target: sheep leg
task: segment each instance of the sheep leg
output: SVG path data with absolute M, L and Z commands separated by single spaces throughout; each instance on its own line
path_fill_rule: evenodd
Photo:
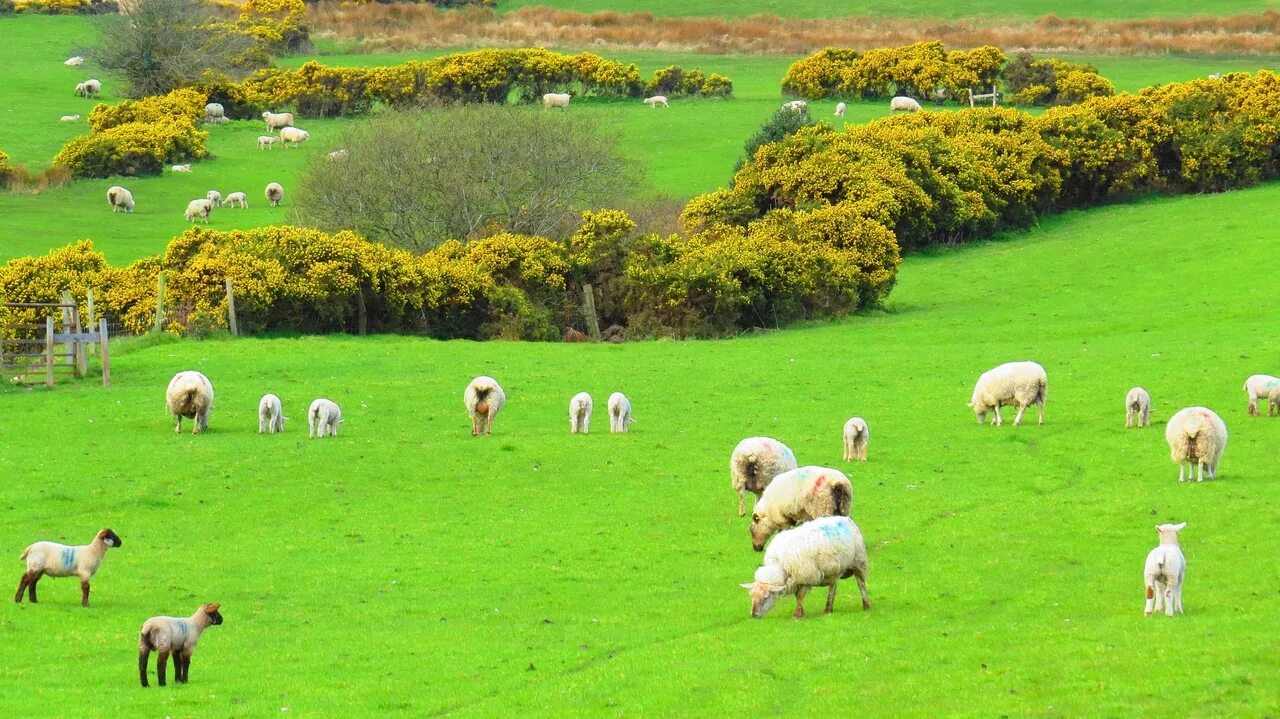
M 181 430 L 182 416 L 178 414 L 176 421 L 175 433 L 181 433 L 182 429 Z
M 1044 405 L 1043 400 L 1037 402 L 1037 406 L 1038 424 L 1043 426 L 1044 422 Z
M 1027 405 L 1023 404 L 1020 404 L 1013 423 L 1015 427 L 1020 425 Z
M 38 602 L 37 597 L 37 584 L 43 575 L 42 571 L 31 572 L 31 578 L 28 587 L 28 601 L 33 604 Z
M 745 495 L 746 491 L 744 487 L 744 489 L 739 490 L 739 502 L 738 513 L 739 517 L 745 516 Z
M 1153 613 L 1155 601 L 1155 593 L 1152 585 L 1148 584 L 1146 587 L 1146 595 L 1144 612 L 1144 616 L 1149 616 Z
M 1003 422 L 1001 416 L 1000 405 L 997 404 L 994 409 L 994 417 L 992 421 L 992 426 L 1002 426 Z
M 803 587 L 796 590 L 796 607 L 793 613 L 793 618 L 800 619 L 805 616 L 803 605 L 804 596 L 809 592 L 810 588 L 808 587 Z
M 90 584 L 87 580 L 82 579 L 80 583 L 82 592 L 82 607 L 86 608 L 89 606 Z
M 824 610 L 824 614 L 833 614 L 837 583 L 833 581 L 829 587 L 826 604 Z
M 1133 417 L 1134 412 L 1132 408 L 1127 408 L 1126 410 L 1125 429 L 1132 427 Z
M 860 591 L 863 609 L 865 611 L 871 609 L 866 584 L 866 567 L 862 568 L 855 568 L 854 572 L 854 576 Z
M 187 683 L 189 668 L 190 656 L 186 651 L 182 652 L 175 652 L 173 655 L 175 670 L 175 683 Z
M 1164 608 L 1166 616 L 1172 617 L 1174 614 L 1174 593 L 1171 584 L 1166 583 L 1163 591 L 1164 603 Z
M 24 572 L 14 599 L 15 603 L 21 603 L 23 594 L 27 591 L 29 586 L 34 590 L 34 585 L 36 574 L 32 572 Z M 33 597 L 32 601 L 35 601 Z
M 149 686 L 147 674 L 147 667 L 150 651 L 151 650 L 144 646 L 139 648 L 138 664 L 140 681 L 141 686 L 145 688 Z
M 1204 477 L 1203 476 L 1204 466 L 1203 462 L 1198 460 L 1196 465 L 1197 473 L 1197 482 L 1203 482 Z
M 1179 475 L 1178 482 L 1184 482 L 1184 470 L 1186 465 L 1185 461 L 1180 460 L 1178 463 L 1179 467 Z
M 159 686 L 166 686 L 166 667 L 169 657 L 170 652 L 166 649 L 159 649 L 157 655 L 157 682 Z

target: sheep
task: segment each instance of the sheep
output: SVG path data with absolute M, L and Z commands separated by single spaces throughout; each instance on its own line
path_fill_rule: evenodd
M 176 420 L 175 432 L 180 433 L 182 418 L 190 418 L 194 420 L 193 434 L 207 429 L 214 398 L 214 388 L 208 378 L 198 371 L 181 371 L 174 376 L 168 386 L 166 393 L 166 400 L 168 411 Z
M 806 466 L 777 475 L 764 490 L 754 507 L 750 532 L 754 549 L 759 552 L 773 533 L 813 519 L 828 516 L 850 516 L 852 501 L 852 486 L 850 480 L 839 470 L 817 466 Z
M 267 127 L 268 131 L 276 130 L 293 124 L 294 117 L 292 113 L 287 112 L 281 113 L 273 113 L 269 111 L 264 111 L 262 115 Z
M 258 409 L 259 427 L 259 433 L 282 433 L 284 429 L 284 419 L 281 400 L 277 395 L 268 392 L 260 400 Z
M 138 665 L 141 687 L 149 687 L 147 673 L 150 651 L 158 651 L 157 670 L 157 679 L 159 686 L 166 686 L 166 664 L 172 654 L 176 683 L 188 683 L 192 654 L 201 634 L 211 626 L 222 624 L 224 620 L 220 612 L 220 603 L 203 604 L 192 616 L 184 618 L 164 616 L 152 617 L 145 621 L 140 629 L 138 652 Z
M 629 399 L 621 392 L 616 392 L 610 395 L 607 403 L 610 420 L 610 431 L 614 433 L 625 433 L 629 431 L 629 426 L 636 421 L 632 416 L 632 405 Z
M 77 67 L 82 65 L 85 59 L 81 56 L 73 56 L 64 61 L 64 65 L 71 67 Z
M 295 127 L 286 127 L 279 130 L 279 135 L 282 145 L 287 149 L 292 146 L 296 146 L 310 139 L 309 132 Z
M 865 462 L 867 458 L 867 448 L 869 441 L 869 428 L 865 420 L 859 417 L 853 417 L 845 423 L 843 429 L 844 451 L 844 461 L 851 461 L 856 460 Z
M 472 425 L 472 436 L 491 435 L 493 420 L 505 404 L 505 393 L 496 380 L 488 376 L 478 376 L 469 383 L 464 392 L 464 405 L 471 419 Z
M 745 516 L 745 495 L 748 491 L 754 494 L 758 500 L 769 484 L 779 475 L 798 468 L 798 463 L 792 450 L 780 441 L 767 437 L 752 437 L 740 441 L 733 451 L 730 461 L 731 484 L 739 497 L 738 517 Z
M 839 102 L 836 106 L 834 116 L 841 118 L 843 118 L 847 110 L 847 106 L 845 102 Z
M 175 164 L 170 167 L 172 172 L 176 172 L 191 173 L 191 166 L 188 162 L 184 164 Z
M 1271 388 L 1280 385 L 1280 379 L 1274 376 L 1262 374 L 1256 374 L 1247 378 L 1243 387 L 1248 396 L 1248 414 L 1252 416 L 1259 416 L 1257 404 L 1258 397 L 1267 397 Z
M 348 149 L 338 149 L 327 154 L 327 159 L 332 162 L 341 161 L 347 159 L 349 155 Z
M 326 435 L 336 437 L 339 433 L 340 424 L 344 421 L 339 406 L 330 400 L 322 398 L 318 398 L 311 403 L 308 413 L 309 438 L 322 438 Z
M 847 516 L 819 518 L 780 533 L 770 545 L 762 566 L 755 571 L 753 582 L 739 585 L 749 591 L 752 602 L 751 617 L 762 618 L 782 595 L 795 594 L 796 602 L 793 618 L 804 618 L 803 599 L 814 586 L 828 586 L 828 591 L 824 614 L 833 613 L 837 581 L 851 576 L 855 577 L 861 594 L 863 612 L 871 608 L 866 586 L 869 567 L 865 541 L 858 526 Z
M 593 400 L 590 394 L 586 392 L 580 392 L 572 397 L 569 406 L 569 416 L 571 428 L 571 434 L 577 433 L 588 434 L 591 416 L 593 409 Z
M 208 199 L 213 206 L 218 207 L 222 205 L 222 195 L 220 191 L 214 190 L 209 190 L 206 194 L 206 199 Z
M 1221 73 L 1212 73 L 1208 75 L 1208 79 L 1215 80 L 1219 80 L 1223 77 Z
M 247 194 L 241 191 L 229 193 L 221 203 L 223 207 L 230 205 L 234 207 L 238 206 L 240 208 L 247 209 Z
M 82 82 L 76 84 L 74 92 L 76 96 L 86 97 L 87 93 L 86 84 Z
M 904 96 L 897 96 L 892 98 L 890 106 L 891 112 L 902 111 L 916 112 L 921 110 L 921 106 L 915 99 Z
M 783 104 L 782 108 L 796 113 L 807 110 L 807 102 L 804 100 L 794 100 Z
M 201 218 L 207 226 L 213 207 L 213 203 L 209 199 L 203 198 L 190 200 L 185 212 L 185 217 L 188 221 L 195 222 Z
M 135 202 L 131 193 L 128 189 L 122 187 L 117 185 L 109 188 L 107 192 L 107 198 L 113 213 L 122 210 L 128 213 L 132 213 L 135 208 Z
M 273 149 L 274 144 L 277 142 L 277 138 L 272 135 L 266 135 L 264 136 L 259 136 L 257 139 L 258 148 L 261 150 L 266 149 Z
M 33 604 L 37 603 L 37 584 L 42 576 L 58 577 L 79 576 L 82 595 L 81 607 L 89 607 L 90 582 L 109 548 L 123 546 L 120 537 L 112 530 L 108 528 L 100 530 L 89 545 L 72 546 L 46 541 L 36 542 L 27 547 L 19 557 L 26 562 L 26 568 L 15 596 L 15 603 L 21 603 L 23 592 L 27 590 L 29 602 Z
M 60 122 L 76 122 L 81 119 L 81 115 L 77 114 L 71 115 L 64 115 L 60 117 Z
M 1125 429 L 1135 425 L 1139 428 L 1150 426 L 1150 409 L 1151 399 L 1149 393 L 1141 387 L 1133 387 L 1127 394 L 1125 402 L 1126 414 Z
M 1164 610 L 1167 616 L 1183 613 L 1182 591 L 1185 575 L 1186 561 L 1178 542 L 1178 534 L 1186 525 L 1186 521 L 1178 524 L 1162 524 L 1155 527 L 1160 539 L 1160 544 L 1147 555 L 1144 568 L 1145 602 L 1144 616 L 1149 616 L 1155 611 Z
M 284 194 L 284 188 L 277 182 L 271 182 L 266 186 L 265 193 L 265 197 L 269 202 L 271 207 L 278 207 L 283 198 Z
M 90 79 L 76 85 L 75 94 L 86 98 L 95 97 L 100 93 L 101 87 L 100 81 L 95 79 Z
M 571 95 L 567 93 L 547 93 L 542 96 L 544 109 L 559 108 L 562 110 L 567 110 L 571 99 Z
M 1210 479 L 1216 479 L 1216 470 L 1227 443 L 1227 428 L 1219 416 L 1207 408 L 1197 406 L 1183 409 L 1172 416 L 1166 427 L 1166 439 L 1170 447 L 1172 460 L 1179 465 L 1179 481 L 1190 481 L 1191 475 L 1191 464 L 1195 464 L 1197 471 L 1197 481 L 1202 483 L 1206 467 Z M 1187 472 L 1184 480 L 1184 468 Z
M 1274 411 L 1277 416 L 1280 416 L 1280 383 L 1270 389 L 1268 396 L 1268 416 L 1272 416 Z
M 1000 411 L 1000 406 L 1018 406 L 1018 411 L 1014 421 L 1015 426 L 1019 425 L 1026 408 L 1033 404 L 1037 405 L 1039 424 L 1044 424 L 1043 413 L 1047 390 L 1047 374 L 1042 366 L 1034 362 L 1024 361 L 1002 364 L 982 374 L 978 380 L 968 406 L 973 408 L 979 424 L 983 424 L 987 412 L 994 412 L 993 425 L 1000 427 L 1003 423 Z
M 225 119 L 225 111 L 222 104 L 210 102 L 205 106 L 205 120 L 216 120 Z
M 666 96 L 658 95 L 657 95 L 643 99 L 643 102 L 647 105 L 654 109 L 659 105 L 663 106 L 665 108 L 669 108 L 668 99 Z

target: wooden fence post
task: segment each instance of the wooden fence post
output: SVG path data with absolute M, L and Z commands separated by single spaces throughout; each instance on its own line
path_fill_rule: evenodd
M 79 313 L 79 308 L 69 290 L 63 290 L 62 295 L 64 318 L 63 328 L 65 333 L 70 333 L 75 335 L 69 344 L 70 358 L 74 376 L 83 377 L 87 372 L 87 359 L 86 344 L 77 336 L 84 330 Z
M 229 330 L 233 336 L 238 336 L 238 331 L 237 318 L 232 284 L 230 279 L 226 277 L 225 283 L 227 303 Z
M 367 334 L 367 309 L 363 289 L 362 284 L 357 293 L 357 334 L 362 336 Z
M 599 323 L 595 307 L 593 288 L 591 284 L 587 283 L 582 285 L 583 291 L 583 312 L 589 334 L 593 341 L 599 342 L 601 338 Z
M 54 386 L 54 319 L 52 315 L 46 316 L 46 336 L 45 349 L 46 371 L 46 385 L 51 388 Z
M 157 295 L 155 316 L 153 332 L 159 333 L 163 330 L 164 314 L 164 300 L 166 276 L 166 272 L 162 271 L 158 274 L 157 281 Z
M 110 387 L 109 347 L 107 320 L 101 317 L 98 324 L 100 337 L 100 355 L 102 367 L 103 388 Z
M 87 291 L 86 300 L 87 315 L 84 319 L 83 325 L 86 331 L 92 331 L 98 324 L 95 312 L 94 294 L 92 289 Z M 94 349 L 93 343 L 86 343 L 86 355 L 89 351 Z

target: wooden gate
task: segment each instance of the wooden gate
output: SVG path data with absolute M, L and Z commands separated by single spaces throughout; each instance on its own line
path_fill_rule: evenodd
M 89 352 L 96 347 L 101 358 L 103 387 L 110 387 L 109 342 L 106 318 L 99 319 L 97 328 L 83 326 L 80 310 L 68 292 L 64 292 L 63 301 L 55 303 L 3 303 L 5 308 L 21 310 L 35 310 L 39 313 L 47 313 L 43 322 L 10 322 L 4 325 L 0 345 L 0 368 L 6 376 L 13 374 L 12 382 L 35 385 L 41 377 L 48 387 L 54 387 L 56 371 L 70 371 L 74 377 L 83 377 L 87 372 Z M 57 331 L 55 320 L 56 314 L 61 314 L 61 331 Z

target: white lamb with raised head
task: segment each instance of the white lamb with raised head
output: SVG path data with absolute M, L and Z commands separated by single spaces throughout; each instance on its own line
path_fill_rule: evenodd
M 222 202 L 222 206 L 227 206 L 238 207 L 242 209 L 247 209 L 247 194 L 241 191 L 229 193 Z
M 558 108 L 566 111 L 571 101 L 571 95 L 567 93 L 545 93 L 542 98 L 544 109 Z
M 1178 524 L 1162 524 L 1155 527 L 1160 539 L 1160 544 L 1147 555 L 1144 570 L 1144 580 L 1146 600 L 1144 614 L 1148 616 L 1163 609 L 1167 616 L 1171 616 L 1175 613 L 1183 614 L 1182 592 L 1185 575 L 1186 561 L 1178 541 L 1178 534 L 1186 525 L 1186 521 Z
M 497 414 L 505 404 L 505 392 L 494 378 L 487 376 L 478 376 L 469 383 L 464 391 L 464 405 L 471 419 L 473 436 L 491 435 L 493 422 Z
M 847 110 L 847 106 L 845 102 L 839 102 L 836 106 L 834 116 L 838 117 L 843 118 Z
M 1179 482 L 1191 480 L 1192 465 L 1196 468 L 1197 481 L 1203 481 L 1206 469 L 1210 479 L 1216 479 L 1216 470 L 1226 445 L 1228 436 L 1226 425 L 1216 413 L 1204 407 L 1195 406 L 1183 409 L 1173 415 L 1166 426 L 1166 438 L 1171 450 L 1171 459 L 1179 465 Z M 1184 468 L 1187 476 L 1184 481 Z
M 132 213 L 135 208 L 135 203 L 131 192 L 125 188 L 117 185 L 109 188 L 107 192 L 107 198 L 114 214 L 115 213 L 122 210 L 127 213 Z
M 284 189 L 280 183 L 276 182 L 271 182 L 266 187 L 264 193 L 271 207 L 278 207 L 283 198 L 284 194 Z
M 837 581 L 853 576 L 857 580 L 864 612 L 871 607 L 867 591 L 868 555 L 864 539 L 856 523 L 844 515 L 816 519 L 779 533 L 770 545 L 765 555 L 763 565 L 755 571 L 753 582 L 740 585 L 749 591 L 752 602 L 751 617 L 762 618 L 783 595 L 795 594 L 796 602 L 793 618 L 804 618 L 803 599 L 814 586 L 829 586 L 824 613 L 833 613 Z
M 1017 406 L 1018 410 L 1014 422 L 1015 426 L 1020 425 L 1025 409 L 1034 403 L 1038 410 L 1039 424 L 1043 425 L 1043 413 L 1047 390 L 1047 374 L 1042 366 L 1034 362 L 1022 361 L 1002 364 L 982 374 L 976 384 L 969 406 L 973 408 L 979 424 L 983 423 L 988 412 L 994 412 L 992 424 L 999 427 L 1003 423 L 1000 411 L 1000 406 Z
M 580 392 L 572 397 L 569 404 L 569 417 L 571 428 L 571 434 L 581 433 L 588 434 L 593 406 L 593 400 L 590 394 L 586 392 Z
M 172 654 L 175 672 L 175 682 L 184 684 L 188 682 L 192 654 L 201 634 L 211 626 L 221 625 L 224 621 L 220 611 L 220 603 L 204 604 L 191 617 L 156 616 L 145 621 L 140 630 L 138 664 L 141 687 L 148 687 L 147 669 L 150 651 L 158 651 L 157 670 L 157 681 L 160 686 L 165 686 L 167 660 Z
M 780 441 L 769 437 L 751 437 L 740 441 L 733 451 L 730 461 L 731 483 L 739 498 L 738 516 L 745 516 L 745 493 L 752 492 L 758 500 L 767 487 L 777 476 L 798 468 L 798 462 L 792 450 Z
M 668 99 L 666 96 L 656 95 L 644 99 L 644 103 L 655 109 L 660 105 L 665 108 L 669 108 Z
M 844 461 L 867 461 L 867 449 L 869 442 L 869 428 L 865 420 L 860 417 L 853 417 L 846 422 L 843 427 Z
M 318 398 L 311 403 L 308 413 L 309 438 L 322 438 L 326 436 L 336 437 L 339 433 L 340 424 L 344 421 L 339 406 L 332 401 L 324 398 Z
M 1125 402 L 1126 410 L 1125 428 L 1135 427 L 1135 420 L 1137 428 L 1150 427 L 1150 415 L 1151 399 L 1149 393 L 1141 387 L 1134 387 L 1127 393 Z
M 268 392 L 260 400 L 258 410 L 259 426 L 259 433 L 282 433 L 284 429 L 284 419 L 281 399 L 276 395 Z
M 194 420 L 193 434 L 206 430 L 214 399 L 214 388 L 208 378 L 198 371 L 184 371 L 176 374 L 171 380 L 166 391 L 166 405 L 169 412 L 176 420 L 175 432 L 181 433 L 182 418 L 189 418 Z
M 310 139 L 309 132 L 295 127 L 286 127 L 279 130 L 279 135 L 282 145 L 287 149 L 292 146 L 296 146 Z
M 280 113 L 274 113 L 266 111 L 261 114 L 269 131 L 275 130 L 292 125 L 294 118 L 293 114 L 288 112 Z
M 780 530 L 825 516 L 850 516 L 852 501 L 852 486 L 850 480 L 839 470 L 817 466 L 806 466 L 777 475 L 767 486 L 754 507 L 750 532 L 754 549 L 761 552 L 769 537 Z
M 891 112 L 902 111 L 916 112 L 922 109 L 918 101 L 910 97 L 904 96 L 897 96 L 891 99 Z
M 622 392 L 614 392 L 608 399 L 608 409 L 610 421 L 610 432 L 615 433 L 624 433 L 629 432 L 630 425 L 636 421 L 632 415 L 632 403 Z
M 213 204 L 208 198 L 201 198 L 190 201 L 185 211 L 184 215 L 187 220 L 193 222 L 201 220 L 207 225 L 213 208 Z
M 20 554 L 20 559 L 25 561 L 26 567 L 15 597 L 15 603 L 21 603 L 23 592 L 27 590 L 29 602 L 33 604 L 37 603 L 37 584 L 42 576 L 58 577 L 77 576 L 80 580 L 82 595 L 82 607 L 89 607 L 90 581 L 98 569 L 108 549 L 123 545 L 120 537 L 112 530 L 108 528 L 100 530 L 89 545 L 72 546 L 46 541 L 42 541 L 31 544 Z
M 1257 404 L 1259 398 L 1267 398 L 1272 387 L 1280 386 L 1280 379 L 1274 376 L 1262 374 L 1256 374 L 1247 378 L 1243 387 L 1248 396 L 1248 415 L 1258 416 L 1259 412 Z

